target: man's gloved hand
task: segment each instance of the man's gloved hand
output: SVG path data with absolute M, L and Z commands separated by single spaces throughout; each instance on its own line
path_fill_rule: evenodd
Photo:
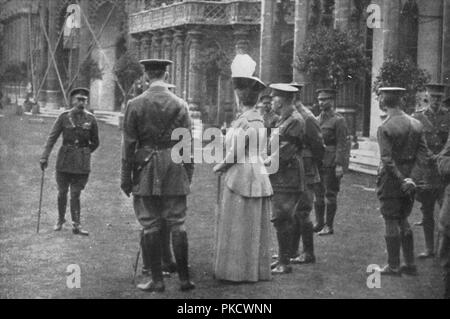
M 48 164 L 48 160 L 44 159 L 41 159 L 39 163 L 40 165 L 41 170 L 44 171 L 46 168 L 47 170 Z
M 416 188 L 416 184 L 414 182 L 411 178 L 407 178 L 405 179 L 404 179 L 401 186 L 401 190 L 406 194 L 411 195 L 413 194 Z
M 130 197 L 130 195 L 132 191 L 132 183 L 131 172 L 132 170 L 130 165 L 129 165 L 125 162 L 122 163 L 121 174 L 121 185 L 120 187 L 127 197 Z
M 122 182 L 121 184 L 121 188 L 123 192 L 124 192 L 127 197 L 130 197 L 132 190 L 132 184 L 130 183 Z
M 335 171 L 336 177 L 339 179 L 343 177 L 344 175 L 344 170 L 342 166 L 338 165 L 337 164 Z

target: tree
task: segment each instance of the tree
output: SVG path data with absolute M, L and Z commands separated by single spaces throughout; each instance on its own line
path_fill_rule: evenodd
M 297 53 L 297 57 L 294 65 L 298 70 L 308 76 L 314 82 L 323 86 L 330 86 L 334 88 L 338 88 L 346 81 L 355 80 L 362 77 L 369 72 L 370 62 L 365 53 L 364 42 L 358 37 L 354 31 L 350 31 L 344 32 L 339 30 L 327 28 L 322 26 L 313 31 L 306 41 L 303 51 Z
M 384 62 L 374 83 L 373 89 L 376 94 L 379 94 L 379 88 L 389 86 L 401 87 L 406 89 L 407 93 L 405 97 L 406 109 L 409 112 L 414 111 L 417 101 L 417 93 L 421 91 L 425 90 L 425 86 L 429 81 L 431 77 L 427 71 L 418 67 L 416 63 L 413 62 L 411 58 L 407 56 L 396 58 L 391 55 Z
M 98 62 L 96 61 L 91 58 L 85 60 L 82 64 L 80 68 L 80 72 L 82 76 L 90 81 L 97 80 L 101 80 L 103 77 L 103 71 L 99 66 Z
M 135 81 L 140 78 L 143 74 L 142 66 L 141 65 L 134 56 L 134 55 L 127 51 L 118 59 L 115 65 L 114 70 L 115 73 L 120 85 L 126 93 L 124 97 L 124 103 L 127 104 L 127 98 Z

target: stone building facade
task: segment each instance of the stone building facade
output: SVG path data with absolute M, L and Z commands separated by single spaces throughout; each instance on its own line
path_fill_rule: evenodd
M 66 95 L 70 88 L 77 86 L 84 86 L 92 88 L 91 105 L 93 109 L 113 111 L 120 110 L 117 88 L 113 72 L 113 68 L 118 56 L 125 50 L 128 35 L 126 6 L 124 2 L 119 0 L 0 0 L 1 51 L 0 60 L 0 66 L 5 67 L 9 65 L 25 63 L 27 67 L 28 79 L 21 84 L 32 83 L 34 92 L 43 106 L 58 108 L 66 106 Z M 95 78 L 90 78 L 92 65 L 96 65 L 102 74 L 101 79 Z M 4 90 L 8 91 L 10 87 L 6 84 Z
M 31 55 L 36 66 L 35 78 L 42 79 L 48 70 L 39 98 L 51 105 L 61 105 L 60 77 L 65 88 L 88 55 L 103 70 L 103 79 L 90 81 L 84 76 L 77 76 L 73 84 L 88 85 L 93 89 L 91 98 L 94 108 L 105 110 L 120 110 L 120 96 L 111 67 L 125 48 L 132 49 L 138 58 L 167 58 L 174 61 L 170 81 L 176 85 L 176 92 L 201 111 L 206 122 L 219 125 L 233 117 L 234 99 L 230 78 L 230 64 L 237 52 L 245 52 L 258 62 L 258 74 L 266 83 L 293 80 L 307 83 L 303 97 L 307 105 L 314 104 L 316 86 L 293 67 L 296 54 L 301 51 L 311 28 L 311 21 L 319 17 L 330 20 L 332 27 L 344 30 L 355 29 L 359 31 L 365 43 L 367 55 L 372 61 L 372 72 L 365 80 L 346 84 L 339 92 L 338 108 L 348 116 L 352 130 L 368 137 L 374 137 L 380 121 L 378 101 L 372 91 L 372 84 L 386 56 L 407 51 L 417 62 L 418 66 L 428 71 L 433 81 L 450 83 L 450 0 L 207 0 L 39 0 L 0 0 L 0 33 L 1 41 L 0 64 L 23 62 L 29 63 Z M 64 42 L 58 46 L 55 57 L 59 66 L 58 70 L 52 66 L 52 56 L 48 41 L 54 49 L 64 27 L 64 19 L 71 4 L 79 4 L 86 17 L 81 17 L 75 44 Z M 380 28 L 369 28 L 367 24 L 369 4 L 380 7 Z M 39 31 L 44 23 L 49 40 L 44 33 Z M 91 34 L 98 34 L 98 42 Z
M 171 82 L 176 85 L 176 93 L 188 101 L 193 108 L 197 107 L 201 111 L 203 120 L 212 124 L 220 125 L 231 120 L 234 110 L 234 96 L 231 86 L 230 71 L 231 63 L 237 52 L 247 53 L 259 63 L 260 41 L 260 30 L 261 4 L 259 0 L 208 1 L 154 1 L 132 0 L 128 2 L 130 15 L 129 20 L 129 29 L 134 43 L 134 47 L 140 59 L 151 58 L 162 58 L 174 60 L 174 64 L 171 68 Z

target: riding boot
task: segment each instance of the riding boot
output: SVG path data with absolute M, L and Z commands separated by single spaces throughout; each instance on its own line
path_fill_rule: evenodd
M 450 299 L 450 272 L 447 271 L 444 276 L 445 291 L 444 295 L 444 299 Z
M 292 258 L 297 258 L 299 255 L 299 251 L 300 239 L 302 234 L 301 230 L 301 226 L 296 220 L 292 225 L 290 239 L 291 237 L 291 244 L 289 253 L 289 257 Z
M 412 231 L 409 231 L 409 232 L 401 234 L 401 244 L 403 253 L 404 265 L 401 266 L 400 269 L 402 273 L 413 276 L 417 275 L 417 268 L 415 264 L 414 249 L 414 244 L 413 235 Z
M 426 251 L 417 257 L 421 259 L 432 258 L 435 256 L 434 249 L 434 219 L 429 220 L 425 219 L 423 225 L 424 235 L 425 241 Z
M 326 227 L 327 225 L 329 229 L 333 234 L 334 228 L 334 222 L 337 210 L 337 204 L 335 203 L 329 203 L 327 204 L 326 213 Z
M 312 222 L 307 222 L 302 225 L 302 239 L 304 251 L 303 258 L 299 260 L 301 264 L 308 263 L 315 263 L 314 245 L 314 241 L 313 226 Z
M 143 244 L 145 247 L 142 252 L 142 253 L 147 255 L 147 259 L 149 262 L 151 273 L 152 280 L 144 284 L 139 284 L 137 288 L 144 291 L 153 292 L 163 292 L 165 289 L 163 278 L 162 268 L 161 263 L 161 240 L 159 231 L 150 233 L 144 234 L 143 240 Z
M 150 270 L 151 272 L 150 265 L 149 252 L 144 240 L 144 233 L 143 230 L 141 233 L 141 237 L 140 241 L 142 257 L 143 264 L 142 269 L 142 274 L 148 276 L 146 275 L 150 275 Z
M 58 219 L 57 223 L 54 228 L 54 231 L 59 231 L 61 230 L 63 225 L 66 221 L 65 218 L 67 202 L 67 195 L 58 194 L 57 204 L 58 206 Z
M 279 251 L 279 257 L 277 266 L 272 270 L 272 274 L 286 274 L 292 272 L 292 268 L 289 266 L 290 260 L 289 252 L 291 244 L 290 235 L 290 231 L 276 231 L 277 235 Z
M 401 244 L 399 236 L 395 236 L 391 237 L 387 236 L 385 238 L 388 256 L 388 264 L 380 270 L 381 275 L 397 276 L 401 276 L 400 267 L 400 248 Z
M 174 273 L 178 270 L 177 269 L 176 265 L 173 259 L 171 248 L 171 235 L 166 222 L 163 222 L 162 225 L 161 229 L 162 249 L 162 264 L 163 272 L 168 273 Z
M 195 285 L 190 281 L 188 261 L 188 240 L 186 231 L 178 230 L 172 231 L 172 237 L 174 253 L 176 262 L 178 275 L 181 283 L 180 286 L 181 291 L 186 291 L 194 289 Z
M 314 205 L 315 209 L 316 223 L 313 230 L 314 230 L 315 233 L 317 233 L 321 231 L 325 225 L 325 206 L 326 205 L 322 204 L 315 203 Z

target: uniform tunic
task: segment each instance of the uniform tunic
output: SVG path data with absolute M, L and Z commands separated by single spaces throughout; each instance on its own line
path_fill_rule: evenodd
M 282 116 L 277 124 L 279 144 L 279 148 L 271 151 L 271 160 L 279 159 L 279 171 L 269 177 L 275 194 L 273 200 L 273 213 L 272 220 L 276 228 L 286 228 L 292 219 L 295 209 L 299 200 L 299 196 L 305 189 L 305 174 L 302 153 L 304 147 L 305 137 L 305 122 L 303 118 L 297 110 L 293 110 L 288 114 Z M 272 139 L 277 137 L 272 135 Z
M 57 172 L 67 173 L 71 174 L 88 175 L 90 171 L 91 154 L 97 149 L 99 145 L 98 126 L 94 115 L 86 111 L 80 114 L 76 113 L 72 110 L 62 113 L 57 119 L 52 128 L 50 133 L 43 153 L 41 159 L 48 160 L 50 154 L 58 138 L 62 134 L 63 138 L 63 142 L 57 156 L 56 165 Z
M 413 117 L 420 121 L 423 125 L 426 142 L 428 147 L 433 154 L 438 154 L 443 150 L 449 134 L 450 128 L 450 113 L 442 107 L 437 112 L 433 112 L 430 107 L 427 109 L 414 113 Z M 438 173 L 437 168 L 434 162 L 430 162 L 429 164 L 424 166 L 417 172 L 416 177 L 417 181 L 416 181 L 420 188 L 425 189 L 440 189 L 443 187 L 441 179 Z
M 252 109 L 242 114 L 232 125 L 232 129 L 228 133 L 226 139 L 229 151 L 225 166 L 229 167 L 225 175 L 225 187 L 218 222 L 215 262 L 214 263 L 214 271 L 216 279 L 240 282 L 253 282 L 271 279 L 269 250 L 270 244 L 270 222 L 271 202 L 270 197 L 273 193 L 269 178 L 264 165 L 262 157 L 263 150 L 258 150 L 252 159 L 246 142 L 245 163 L 237 157 L 236 148 L 238 137 L 252 132 L 258 136 L 259 131 L 264 129 L 263 119 L 256 110 Z
M 170 225 L 183 225 L 186 211 L 186 196 L 190 190 L 190 181 L 193 171 L 191 164 L 187 163 L 175 163 L 171 156 L 172 147 L 180 141 L 172 141 L 172 132 L 178 128 L 184 128 L 190 132 L 191 125 L 186 102 L 170 92 L 164 82 L 157 81 L 152 84 L 150 88 L 141 95 L 130 101 L 125 112 L 122 148 L 122 181 L 126 181 L 132 176 L 134 203 L 135 212 L 140 223 L 146 230 L 161 226 L 161 219 L 165 218 Z
M 336 177 L 335 169 L 337 165 L 341 166 L 345 169 L 347 167 L 349 158 L 347 140 L 347 126 L 344 117 L 332 110 L 328 112 L 322 112 L 318 118 L 325 145 L 325 152 L 320 173 L 321 181 L 316 190 L 316 200 L 319 205 L 325 205 L 325 197 L 328 204 L 337 204 L 337 196 L 340 190 L 341 179 Z
M 389 219 L 401 219 L 406 218 L 410 215 L 414 198 L 404 193 L 401 189 L 402 184 L 405 178 L 412 178 L 414 173 L 420 165 L 424 165 L 429 159 L 422 123 L 403 112 L 399 112 L 398 114 L 388 117 L 378 129 L 378 142 L 380 150 L 381 162 L 378 170 L 377 187 L 377 191 L 378 197 L 381 203 L 381 212 L 384 218 Z
M 318 167 L 320 167 L 324 156 L 325 148 L 324 142 L 321 131 L 319 122 L 315 117 L 312 112 L 300 103 L 296 106 L 298 111 L 305 120 L 305 140 L 303 153 L 303 157 L 305 173 L 305 192 L 302 193 L 298 207 L 297 212 L 300 218 L 308 217 L 313 207 L 314 195 L 314 185 L 320 182 L 320 177 Z

